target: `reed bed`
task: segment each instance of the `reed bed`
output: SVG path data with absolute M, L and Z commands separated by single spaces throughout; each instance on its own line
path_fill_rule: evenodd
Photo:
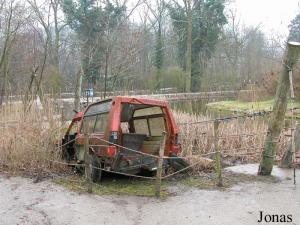
M 50 160 L 58 160 L 60 157 L 60 152 L 55 149 L 62 135 L 61 125 L 61 121 L 59 118 L 59 108 L 49 101 L 45 100 L 42 107 L 34 102 L 30 108 L 26 105 L 20 102 L 16 103 L 10 103 L 5 105 L 0 108 L 0 128 L 1 132 L 0 139 L 0 169 L 3 171 L 8 171 L 11 173 L 22 173 L 26 175 L 38 175 L 50 172 L 60 171 L 64 168 L 59 165 L 53 165 Z
M 52 101 L 44 100 L 43 107 L 34 103 L 28 110 L 28 104 L 26 111 L 24 104 L 20 102 L 16 103 L 8 103 L 0 108 L 0 170 L 6 170 L 12 172 L 33 175 L 47 173 L 60 172 L 67 169 L 59 164 L 52 163 L 51 160 L 61 161 L 60 150 L 56 148 L 62 138 L 64 131 L 63 122 L 61 116 L 61 109 Z M 223 159 L 227 159 L 233 163 L 237 161 L 242 163 L 257 162 L 260 160 L 267 129 L 267 120 L 260 118 L 248 118 L 244 119 L 237 119 L 221 122 L 219 128 L 219 146 L 223 156 Z M 213 139 L 213 124 L 211 121 L 202 123 L 183 125 L 179 125 L 180 131 L 180 140 L 182 147 L 182 151 L 181 155 L 190 157 L 189 163 L 195 163 L 201 155 L 214 152 Z M 196 115 L 175 111 L 174 114 L 177 123 L 187 123 L 210 120 L 210 118 L 199 115 Z M 283 130 L 278 142 L 277 160 L 281 157 L 283 153 L 290 143 L 290 137 L 285 134 L 289 134 L 290 130 Z M 209 167 L 211 163 L 204 161 L 194 169 L 198 170 Z
M 252 118 L 236 119 L 219 122 L 219 140 L 218 144 L 224 158 L 229 160 L 234 163 L 234 162 L 238 161 L 242 163 L 250 163 L 257 162 L 260 160 L 267 131 L 267 120 L 257 117 Z M 194 124 L 182 125 L 178 123 L 187 123 L 199 121 L 206 121 L 211 119 L 200 115 L 196 115 L 180 112 L 175 112 L 175 119 L 179 125 L 180 131 L 180 140 L 182 147 L 182 156 L 190 156 L 206 154 L 210 152 L 214 152 L 213 139 L 213 122 L 206 122 Z M 287 134 L 291 131 L 285 128 L 282 132 L 278 141 L 278 147 L 276 159 L 279 159 L 287 148 L 290 142 L 290 138 Z

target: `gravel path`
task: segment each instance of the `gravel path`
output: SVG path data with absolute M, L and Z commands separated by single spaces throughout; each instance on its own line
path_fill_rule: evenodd
M 91 225 L 96 224 L 127 225 L 173 225 L 192 224 L 223 225 L 248 225 L 258 224 L 259 210 L 271 214 L 292 214 L 293 222 L 288 224 L 300 224 L 300 170 L 297 171 L 298 186 L 294 186 L 292 180 L 292 171 L 276 169 L 273 173 L 283 180 L 278 183 L 267 183 L 259 182 L 240 184 L 225 191 L 213 190 L 215 191 L 199 190 L 190 188 L 185 192 L 161 201 L 154 198 L 123 196 L 99 196 L 72 192 L 65 189 L 48 181 L 33 183 L 31 179 L 16 177 L 7 178 L 0 175 L 0 225 L 6 225 L 25 224 L 40 225 Z M 247 173 L 256 173 L 257 165 L 242 166 L 232 167 L 232 171 Z M 277 224 L 275 223 L 259 223 L 263 224 Z

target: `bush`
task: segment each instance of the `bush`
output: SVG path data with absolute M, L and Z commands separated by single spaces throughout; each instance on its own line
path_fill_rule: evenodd
M 239 91 L 238 98 L 238 100 L 248 102 L 258 101 L 262 101 L 267 100 L 275 96 L 278 82 L 278 79 L 279 73 L 277 73 L 271 72 L 270 74 L 266 74 L 263 78 L 261 82 L 258 84 L 245 84 L 241 91 Z M 242 91 L 244 90 L 251 90 L 251 92 L 249 95 L 249 91 Z
M 185 74 L 183 70 L 177 67 L 170 67 L 166 69 L 161 71 L 161 88 L 167 88 L 174 87 L 176 88 L 178 92 L 183 92 L 185 89 Z M 149 88 L 153 90 L 157 87 L 156 73 L 154 72 L 149 76 L 148 80 Z
M 59 73 L 58 72 L 55 67 L 51 66 L 49 66 L 45 72 L 45 78 L 46 78 L 44 83 L 45 91 L 49 93 L 50 92 L 58 93 L 62 90 L 64 90 L 64 80 L 61 74 Z

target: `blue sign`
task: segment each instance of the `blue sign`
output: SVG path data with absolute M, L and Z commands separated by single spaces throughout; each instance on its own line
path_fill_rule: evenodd
M 93 97 L 93 90 L 91 87 L 90 89 L 86 89 L 85 92 L 85 96 L 88 97 Z

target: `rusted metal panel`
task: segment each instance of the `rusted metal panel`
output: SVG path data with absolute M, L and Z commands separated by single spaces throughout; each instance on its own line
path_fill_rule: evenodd
M 161 136 L 162 131 L 166 132 L 166 138 L 164 155 L 177 154 L 180 152 L 180 146 L 176 140 L 179 130 L 176 124 L 169 105 L 167 101 L 153 99 L 137 98 L 123 96 L 119 96 L 94 103 L 86 107 L 84 111 L 76 114 L 71 123 L 80 122 L 78 128 L 75 141 L 74 150 L 79 149 L 84 145 L 84 135 L 82 131 L 85 119 L 94 118 L 92 125 L 93 130 L 89 135 L 90 152 L 103 160 L 110 158 L 112 159 L 109 166 L 114 169 L 118 169 L 118 162 L 125 170 L 127 164 L 129 166 L 142 164 L 144 159 L 153 155 L 158 155 L 160 136 L 156 138 L 151 135 L 157 135 L 158 129 Z M 132 122 L 142 120 L 147 121 L 148 131 L 146 135 L 133 130 L 139 128 Z M 98 119 L 103 113 L 107 113 L 107 120 L 101 122 L 106 123 L 104 130 L 100 130 L 95 131 Z M 123 133 L 121 126 L 121 116 L 132 129 L 127 133 Z M 122 112 L 124 106 L 128 106 L 132 111 L 124 112 L 129 114 L 122 117 Z M 150 162 L 154 163 L 157 158 L 153 158 Z M 147 157 L 139 153 L 150 154 Z M 139 138 L 143 136 L 143 140 Z M 101 103 L 104 106 L 101 108 Z M 127 136 L 131 138 L 126 139 Z

